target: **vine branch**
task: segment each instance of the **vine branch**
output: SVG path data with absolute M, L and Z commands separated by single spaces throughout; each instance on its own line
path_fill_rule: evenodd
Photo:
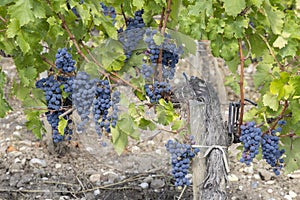
M 238 41 L 239 45 L 239 49 L 240 63 L 240 79 L 239 83 L 240 87 L 240 114 L 238 130 L 238 136 L 240 136 L 241 132 L 240 126 L 241 126 L 243 122 L 244 106 L 244 84 L 243 86 L 244 78 L 244 62 L 245 60 L 243 55 L 242 46 L 242 42 L 240 38 Z
M 48 64 L 53 67 L 55 67 L 57 66 L 46 58 L 47 57 L 41 56 L 42 60 Z
M 90 62 L 88 58 L 83 54 L 76 40 L 74 35 L 71 32 L 67 25 L 65 20 L 63 16 L 59 14 L 60 15 L 58 15 L 62 22 L 62 27 L 68 34 L 70 38 L 74 44 L 77 50 L 78 54 L 80 54 L 80 55 L 85 61 Z
M 289 105 L 288 101 L 286 100 L 285 100 L 283 108 L 276 120 L 275 120 L 270 128 L 271 129 L 269 129 L 262 134 L 264 135 L 275 129 L 275 128 L 277 125 L 278 121 L 282 119 L 284 115 L 284 113 L 287 109 Z

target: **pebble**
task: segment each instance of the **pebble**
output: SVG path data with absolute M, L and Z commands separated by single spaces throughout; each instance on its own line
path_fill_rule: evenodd
M 90 176 L 89 179 L 92 183 L 96 183 L 96 182 L 100 181 L 101 175 L 102 174 L 94 174 Z
M 255 189 L 257 188 L 258 184 L 257 182 L 252 182 L 251 185 L 252 188 Z
M 254 174 L 254 178 L 257 180 L 260 180 L 261 178 L 259 174 Z
M 68 196 L 60 196 L 59 200 L 69 200 L 71 198 Z
M 134 153 L 139 153 L 140 151 L 140 147 L 136 146 L 133 146 L 131 150 L 133 154 Z
M 16 138 L 21 139 L 21 133 L 18 131 L 14 131 L 12 135 Z
M 94 191 L 94 196 L 96 196 L 100 195 L 100 190 L 98 189 Z
M 139 186 L 144 189 L 148 189 L 149 188 L 149 184 L 146 182 L 144 182 L 139 185 Z
M 243 190 L 243 186 L 241 185 L 238 187 L 241 192 Z
M 275 180 L 271 180 L 269 181 L 268 181 L 264 184 L 269 185 L 273 185 L 275 182 Z
M 165 182 L 163 180 L 159 179 L 154 179 L 151 183 L 151 187 L 155 189 L 157 189 L 161 188 L 165 186 Z
M 58 163 L 56 163 L 55 166 L 56 169 L 58 169 L 62 167 L 62 164 Z
M 235 182 L 239 181 L 239 178 L 234 174 L 229 174 L 228 176 L 228 180 L 231 182 Z
M 292 197 L 288 195 L 286 195 L 285 194 L 284 199 L 291 200 L 292 200 Z
M 17 130 L 21 130 L 23 127 L 19 125 L 18 125 L 14 128 Z
M 43 167 L 47 167 L 47 164 L 45 160 L 40 159 L 36 158 L 32 158 L 29 163 L 29 165 L 33 167 L 37 165 Z
M 269 193 L 273 193 L 273 190 L 272 189 L 268 189 L 267 192 Z
M 295 191 L 290 190 L 289 192 L 289 196 L 293 197 L 291 198 L 296 198 L 297 197 L 297 193 L 293 192 Z

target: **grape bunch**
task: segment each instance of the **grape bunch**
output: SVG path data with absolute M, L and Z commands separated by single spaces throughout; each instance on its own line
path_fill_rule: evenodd
M 58 51 L 56 55 L 56 59 L 55 64 L 57 69 L 61 69 L 62 71 L 66 73 L 70 73 L 75 71 L 75 60 L 72 59 L 72 55 L 68 53 L 68 52 L 66 48 L 61 48 L 63 49 L 58 49 Z
M 95 98 L 93 101 L 93 110 L 95 126 L 96 131 L 100 137 L 102 134 L 102 129 L 105 129 L 106 133 L 110 133 L 110 117 L 108 117 L 109 113 L 109 110 L 112 105 L 111 98 L 111 94 L 110 85 L 108 81 L 106 80 L 98 80 L 96 85 L 97 85 L 95 96 Z
M 157 103 L 160 99 L 170 95 L 171 91 L 171 86 L 168 84 L 170 83 L 162 82 L 155 81 L 153 85 L 146 84 L 144 87 L 146 92 L 146 95 L 150 98 L 150 102 L 153 103 Z
M 158 33 L 157 30 L 148 28 L 145 33 L 145 37 L 144 42 L 147 44 L 148 48 L 146 52 L 146 55 L 148 55 L 151 63 L 157 63 L 161 49 L 162 49 L 162 71 L 164 80 L 169 80 L 173 79 L 175 74 L 176 68 L 176 64 L 178 63 L 179 59 L 179 55 L 183 53 L 182 47 L 181 46 L 177 47 L 175 43 L 171 41 L 171 37 L 170 35 L 165 33 L 164 37 L 164 41 L 159 45 L 156 44 L 154 40 L 154 36 Z
M 172 174 L 173 178 L 174 176 L 175 182 L 175 186 L 178 187 L 189 186 L 190 182 L 188 178 L 186 177 L 188 173 L 191 163 L 191 159 L 195 157 L 196 154 L 200 151 L 199 148 L 194 148 L 189 144 L 182 144 L 178 142 L 170 140 L 169 139 L 166 145 L 165 144 L 167 151 L 171 154 Z
M 140 11 L 136 11 L 134 15 L 134 18 L 129 18 L 128 21 L 127 26 L 125 30 L 121 29 L 117 32 L 119 33 L 118 36 L 119 40 L 122 44 L 126 57 L 126 59 L 129 59 L 132 53 L 136 48 L 138 44 L 143 38 L 144 33 L 144 29 L 143 29 L 145 25 L 142 16 L 144 11 L 142 10 L 138 10 Z
M 55 79 L 53 75 L 50 76 L 46 78 L 43 78 L 41 79 L 36 82 L 36 88 L 38 88 L 42 89 L 45 93 L 45 97 L 47 104 L 48 109 L 57 111 L 60 110 L 62 103 L 62 92 L 60 88 L 60 83 Z
M 244 149 L 242 155 L 242 159 L 241 157 L 240 162 L 244 163 L 247 165 L 248 165 L 252 162 L 254 158 L 259 152 L 259 148 L 261 140 L 262 132 L 260 128 L 256 128 L 255 126 L 255 122 L 249 122 L 244 125 L 241 125 L 241 133 L 240 140 L 244 145 Z
M 149 80 L 150 80 L 153 74 L 154 74 L 154 70 L 152 66 L 150 65 L 146 65 L 148 64 L 144 63 L 142 64 L 141 73 L 144 79 Z
M 47 119 L 52 128 L 53 134 L 53 141 L 56 143 L 64 140 L 64 139 L 68 134 L 68 139 L 70 139 L 73 132 L 69 126 L 71 125 L 72 121 L 70 118 L 71 112 L 63 117 L 67 121 L 67 125 L 64 130 L 64 133 L 62 134 L 59 133 L 58 128 L 59 120 L 60 122 L 59 116 L 64 113 L 64 111 L 72 106 L 72 100 L 70 95 L 72 92 L 73 78 L 74 80 L 73 74 L 69 74 L 75 71 L 75 62 L 72 58 L 71 54 L 68 53 L 66 48 L 58 49 L 56 56 L 56 61 L 57 75 L 51 75 L 36 82 L 36 87 L 41 89 L 44 91 L 48 109 L 50 111 L 46 112 Z
M 102 1 L 100 4 L 103 10 L 104 17 L 105 16 L 109 16 L 113 19 L 117 18 L 116 17 L 116 13 L 115 9 L 111 6 L 107 7 Z
M 81 123 L 77 126 L 78 131 L 82 131 L 84 126 L 89 120 L 89 116 L 90 112 L 93 102 L 93 100 L 95 96 L 96 84 L 97 80 L 95 79 L 90 79 L 90 76 L 85 72 L 79 71 L 73 81 L 72 91 L 73 89 L 72 98 L 73 104 L 77 111 L 81 119 Z
M 284 161 L 282 157 L 282 156 L 285 152 L 285 150 L 283 149 L 279 150 L 279 145 L 278 147 L 279 142 L 279 138 L 277 135 L 278 133 L 279 135 L 282 130 L 282 126 L 286 125 L 286 121 L 282 120 L 281 120 L 279 121 L 278 122 L 278 127 L 274 130 L 271 131 L 271 134 L 265 134 L 262 139 L 262 149 L 263 157 L 269 165 L 270 164 L 272 168 L 273 166 L 273 172 L 277 175 L 281 174 L 280 173 L 280 170 L 283 166 Z

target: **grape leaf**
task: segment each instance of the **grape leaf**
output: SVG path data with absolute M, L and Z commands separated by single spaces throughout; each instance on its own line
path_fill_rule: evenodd
M 263 97 L 263 102 L 264 106 L 267 106 L 271 108 L 272 110 L 277 111 L 278 109 L 279 103 L 277 99 L 277 96 L 270 93 L 266 93 Z
M 139 10 L 143 8 L 144 2 L 145 1 L 137 0 L 133 0 L 132 3 L 132 5 L 136 7 L 137 10 Z
M 286 164 L 284 173 L 287 174 L 299 169 L 300 165 L 300 153 L 299 149 L 300 143 L 300 138 L 295 138 L 283 137 L 285 138 L 281 138 L 281 141 L 284 145 L 284 149 L 286 150 L 285 154 L 288 156 L 284 158 Z
M 271 28 L 274 34 L 280 34 L 283 26 L 284 21 L 281 19 L 284 17 L 284 13 L 278 10 L 273 9 L 269 2 L 265 1 L 267 2 L 264 2 L 263 6 L 266 12 L 267 17 L 269 21 Z
M 127 134 L 123 132 L 123 131 L 118 128 L 118 124 L 116 127 L 117 128 L 111 128 L 112 140 L 113 146 L 115 150 L 119 156 L 122 154 L 128 143 L 128 138 Z
M 246 5 L 245 0 L 223 0 L 224 4 L 224 7 L 227 14 L 231 16 L 236 16 L 244 9 Z
M 148 120 L 144 118 L 141 118 L 139 122 L 139 128 L 144 129 L 142 130 L 147 130 L 148 127 L 151 131 L 155 130 L 156 126 L 151 120 Z
M 25 87 L 29 86 L 31 80 L 37 76 L 37 70 L 33 67 L 27 67 L 27 68 L 19 70 L 19 77 L 24 87 L 25 85 Z
M 31 9 L 33 8 L 32 1 L 30 0 L 16 0 L 16 3 L 8 8 L 8 12 L 12 18 L 18 19 L 21 27 L 33 21 L 34 21 L 34 16 Z
M 278 48 L 281 49 L 287 45 L 288 41 L 284 38 L 282 36 L 278 36 L 276 40 L 274 41 L 273 46 Z
M 59 118 L 58 128 L 58 132 L 62 135 L 64 135 L 64 131 L 67 126 L 68 122 L 68 120 L 67 120 L 62 117 Z
M 174 121 L 171 127 L 171 128 L 173 131 L 176 130 L 180 129 L 184 124 L 182 120 L 177 120 L 175 121 Z
M 256 88 L 257 88 L 264 83 L 271 81 L 272 79 L 270 71 L 272 69 L 272 65 L 270 64 L 260 63 L 257 67 L 257 71 L 254 75 L 254 84 Z

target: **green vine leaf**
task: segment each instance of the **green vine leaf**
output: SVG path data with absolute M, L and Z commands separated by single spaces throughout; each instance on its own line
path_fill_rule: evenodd
M 291 173 L 292 172 L 298 169 L 300 165 L 300 152 L 298 147 L 300 146 L 300 138 L 292 138 L 286 137 L 281 139 L 284 145 L 284 149 L 286 150 L 285 154 L 288 156 L 284 158 L 285 164 L 286 162 L 285 170 L 285 174 Z
M 32 12 L 33 5 L 31 0 L 17 0 L 16 3 L 8 8 L 8 13 L 14 18 L 18 20 L 21 27 L 33 21 L 34 21 L 34 16 Z
M 278 36 L 278 38 L 274 41 L 273 46 L 278 48 L 281 49 L 287 45 L 288 41 L 284 38 L 282 36 Z
M 284 21 L 281 19 L 284 18 L 284 13 L 280 11 L 275 9 L 271 6 L 269 1 L 265 1 L 263 4 L 263 6 L 265 10 L 269 23 L 274 34 L 280 34 L 283 26 Z
M 246 3 L 245 0 L 223 0 L 224 4 L 224 6 L 225 10 L 228 15 L 236 17 L 234 16 L 236 16 L 246 7 Z
M 263 102 L 264 106 L 267 106 L 271 108 L 272 110 L 277 111 L 279 106 L 279 103 L 277 99 L 277 96 L 270 93 L 266 93 L 263 97 Z

